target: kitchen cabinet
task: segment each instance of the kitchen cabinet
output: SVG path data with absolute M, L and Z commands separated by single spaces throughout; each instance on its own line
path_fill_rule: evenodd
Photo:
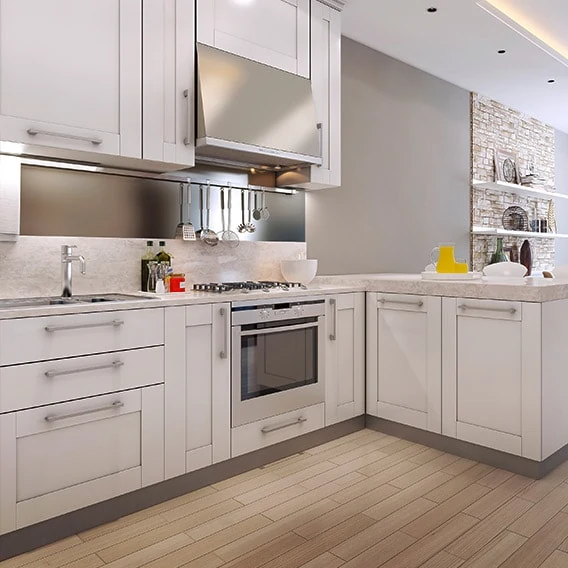
M 541 352 L 541 304 L 511 301 L 443 298 L 443 411 L 442 434 L 535 460 L 541 461 Z
M 365 293 L 347 293 L 326 297 L 326 304 L 325 411 L 325 422 L 326 426 L 358 416 L 365 413 Z
M 231 458 L 230 443 L 230 394 L 231 390 L 230 379 L 231 348 L 230 343 L 230 303 L 212 305 L 192 306 L 186 308 L 186 328 L 185 332 L 186 346 L 186 468 L 187 472 Z
M 164 349 L 163 309 L 129 310 L 6 320 L 0 322 L 0 342 L 2 346 L 0 367 L 0 535 L 161 481 L 164 477 Z
M 397 294 L 367 293 L 367 414 L 438 433 L 441 431 L 441 299 L 437 297 Z
M 32 145 L 37 149 L 34 153 L 42 154 L 41 148 L 61 149 L 133 158 L 142 158 L 141 63 L 142 4 L 140 0 L 83 0 L 79 3 L 74 0 L 0 0 L 0 140 Z
M 197 0 L 197 42 L 204 44 L 292 73 L 308 78 L 310 74 L 310 0 L 262 0 L 262 2 L 236 2 L 232 0 Z

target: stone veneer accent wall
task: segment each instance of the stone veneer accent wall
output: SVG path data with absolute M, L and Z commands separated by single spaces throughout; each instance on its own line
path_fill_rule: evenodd
M 547 180 L 546 190 L 554 191 L 555 164 L 555 132 L 553 128 L 531 117 L 509 108 L 484 96 L 472 93 L 471 102 L 472 179 L 483 181 L 494 181 L 494 167 L 493 152 L 495 148 L 516 152 L 520 172 L 524 173 L 529 165 L 534 164 L 535 172 Z M 548 209 L 548 200 L 523 197 L 508 193 L 471 188 L 471 216 L 472 226 L 482 226 L 502 228 L 502 215 L 506 208 L 513 205 L 518 205 L 527 211 L 530 223 L 536 206 L 539 218 L 546 218 Z M 554 267 L 555 239 L 529 238 L 533 254 L 533 274 Z M 472 248 L 471 255 L 473 270 L 479 271 L 488 264 L 492 253 L 495 249 L 497 237 L 473 235 L 471 241 Z M 510 247 L 514 242 L 520 248 L 525 238 L 513 237 L 505 237 L 504 242 L 505 247 Z

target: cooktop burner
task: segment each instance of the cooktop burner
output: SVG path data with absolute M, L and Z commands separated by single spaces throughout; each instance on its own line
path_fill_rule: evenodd
M 263 291 L 268 292 L 273 289 L 284 290 L 289 290 L 293 288 L 302 288 L 303 286 L 299 283 L 295 283 L 272 281 L 245 281 L 241 282 L 231 282 L 215 283 L 193 284 L 193 291 L 214 292 L 220 293 L 224 292 L 241 291 L 243 294 L 251 291 Z

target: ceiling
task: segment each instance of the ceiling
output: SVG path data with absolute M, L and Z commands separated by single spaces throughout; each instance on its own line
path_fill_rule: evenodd
M 564 132 L 568 132 L 568 0 L 350 0 L 344 11 L 342 21 L 343 35 L 468 90 L 480 93 L 541 120 Z M 428 7 L 436 7 L 438 12 L 428 13 Z M 506 50 L 505 54 L 497 54 L 498 50 Z

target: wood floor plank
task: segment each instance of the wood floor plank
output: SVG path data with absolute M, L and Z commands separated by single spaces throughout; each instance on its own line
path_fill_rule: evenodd
M 511 556 L 502 564 L 502 568 L 532 568 L 540 566 L 568 536 L 568 514 L 560 512 L 549 521 L 535 534 L 530 538 Z
M 531 506 L 531 502 L 515 497 L 503 505 L 477 525 L 447 547 L 447 551 L 453 555 L 466 560 L 474 556 L 477 552 L 488 544 L 502 532 L 504 528 L 514 521 L 529 510 Z
M 534 481 L 527 489 L 519 493 L 518 496 L 529 501 L 538 502 L 568 478 L 568 461 L 565 461 L 555 469 L 542 479 Z
M 473 503 L 489 492 L 490 488 L 474 484 L 471 485 L 454 496 L 431 509 L 420 517 L 405 526 L 402 531 L 417 539 L 425 537 L 428 533 L 432 532 L 454 516 L 461 512 Z
M 349 487 L 367 478 L 366 476 L 356 471 L 350 473 L 334 480 L 334 483 L 342 487 Z
M 426 498 L 439 503 L 444 501 L 450 498 L 473 483 L 485 476 L 491 471 L 495 469 L 485 464 L 478 464 L 464 472 L 455 476 L 445 483 L 425 495 Z M 446 468 L 440 470 L 444 473 Z
M 445 467 L 441 471 L 448 474 L 456 476 L 461 474 L 477 465 L 478 462 L 464 458 L 459 458 L 459 459 Z
M 496 510 L 510 499 L 529 486 L 532 482 L 532 480 L 520 475 L 514 475 L 487 494 L 477 502 L 464 511 L 467 514 L 482 519 L 486 517 Z
M 403 533 L 395 533 L 373 546 L 343 565 L 344 568 L 375 568 L 382 565 L 389 560 L 393 558 L 415 543 L 415 539 Z
M 499 469 L 494 469 L 493 471 L 481 479 L 480 479 L 478 483 L 493 488 L 497 487 L 515 475 L 513 473 L 505 470 Z
M 215 552 L 227 562 L 233 560 L 264 543 L 279 537 L 312 520 L 326 515 L 339 505 L 328 499 L 325 499 L 316 504 L 297 511 L 293 514 L 256 531 L 255 533 L 243 537 L 229 544 L 218 548 Z
M 341 544 L 331 549 L 332 553 L 342 559 L 348 561 L 361 554 L 366 550 L 372 547 L 398 531 L 407 524 L 434 507 L 434 503 L 422 498 L 418 498 L 380 521 L 375 523 L 351 538 L 345 541 Z
M 474 555 L 471 559 L 465 562 L 460 568 L 498 568 L 529 539 L 507 531 L 503 531 Z M 537 566 L 532 567 L 537 568 Z
M 0 566 L 3 568 L 18 568 L 38 561 L 81 544 L 83 541 L 76 535 L 64 539 L 10 559 L 0 562 Z
M 524 536 L 529 537 L 533 536 L 535 533 L 568 504 L 568 485 L 564 484 L 560 484 L 528 511 L 507 527 L 511 531 Z
M 444 454 L 429 462 L 391 481 L 391 484 L 402 489 L 406 488 L 429 476 L 434 473 L 439 471 L 448 465 L 456 461 L 459 457 L 449 454 Z
M 228 568 L 257 568 L 286 553 L 298 547 L 307 541 L 295 533 L 290 532 L 268 543 L 262 545 L 239 558 L 225 565 Z
M 363 514 L 358 514 L 309 540 L 292 550 L 286 553 L 281 555 L 265 565 L 266 568 L 299 568 L 308 562 L 328 551 L 333 546 L 340 543 L 365 529 L 373 523 L 373 520 Z
M 379 439 L 386 436 L 386 435 L 370 429 L 363 429 L 353 433 L 312 448 L 308 449 L 304 452 L 314 455 L 320 454 L 329 449 L 334 448 L 349 443 L 358 442 L 363 443 L 367 439 Z
M 451 519 L 434 531 L 416 542 L 392 559 L 384 564 L 384 568 L 417 568 L 441 551 L 450 543 L 478 523 L 478 519 L 461 513 Z
M 370 504 L 376 504 L 397 493 L 398 489 L 389 485 L 384 485 L 374 490 L 369 492 L 362 496 L 336 508 L 331 511 L 324 517 L 320 517 L 294 529 L 297 534 L 299 534 L 305 538 L 310 539 L 321 533 L 322 533 L 343 522 L 368 508 Z
M 326 552 L 310 561 L 302 566 L 302 568 L 338 568 L 344 564 L 343 561 L 332 554 Z
M 564 568 L 568 567 L 568 554 L 558 550 L 556 550 L 547 558 L 540 568 Z
M 411 457 L 421 453 L 427 450 L 427 448 L 418 444 L 414 444 L 406 447 L 398 452 L 393 453 L 382 459 L 372 463 L 357 470 L 360 473 L 367 476 L 372 476 L 385 470 L 400 462 L 407 460 Z
M 193 561 L 191 561 L 183 565 L 182 568 L 217 568 L 225 564 L 219 557 L 212 553 L 205 556 L 199 558 Z
M 441 551 L 421 566 L 421 568 L 457 568 L 463 565 L 464 561 L 444 551 Z
M 445 453 L 433 448 L 426 448 L 426 450 L 412 457 L 408 458 L 409 460 L 421 465 L 425 464 L 444 454 Z
M 440 472 L 436 472 L 428 477 L 413 485 L 400 491 L 392 496 L 381 502 L 368 508 L 364 512 L 368 515 L 377 520 L 381 520 L 395 511 L 416 499 L 423 496 L 435 488 L 447 481 L 452 476 Z

